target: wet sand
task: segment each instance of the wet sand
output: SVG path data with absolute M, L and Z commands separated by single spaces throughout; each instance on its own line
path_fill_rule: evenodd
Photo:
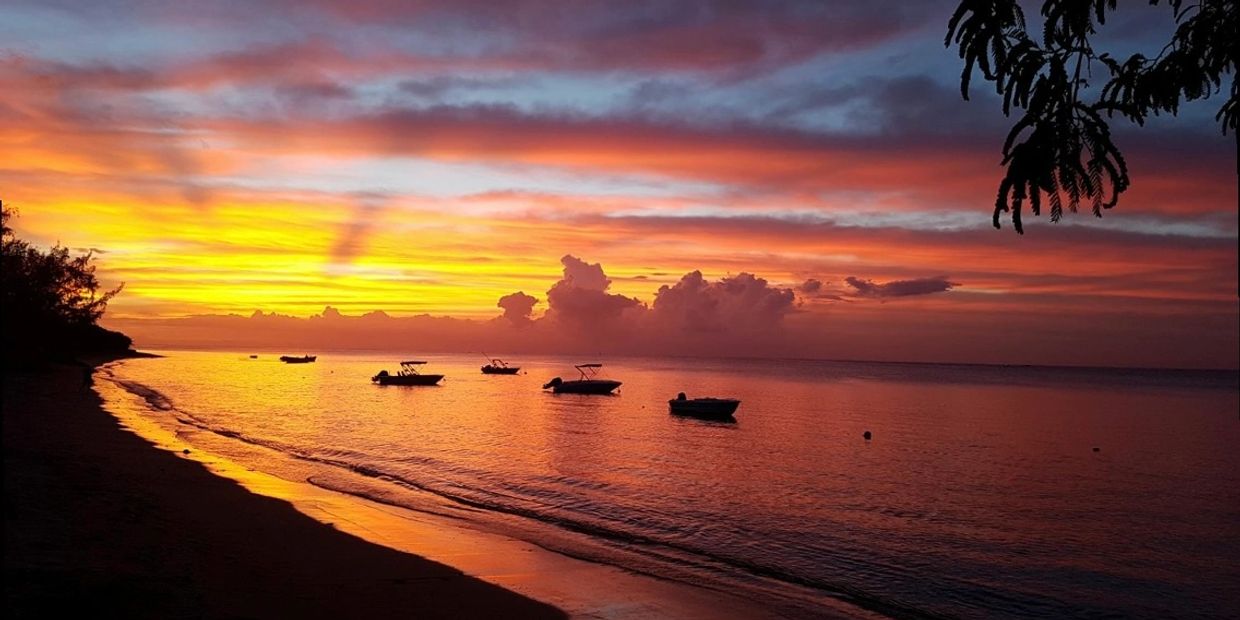
M 94 616 L 157 617 L 281 617 L 564 618 L 559 609 L 469 576 L 452 567 L 371 543 L 309 517 L 285 501 L 253 494 L 238 483 L 211 473 L 204 465 L 179 454 L 163 450 L 120 427 L 93 391 L 84 387 L 80 368 L 58 366 L 38 373 L 5 373 L 3 384 L 4 581 L 6 616 L 41 617 L 88 613 Z

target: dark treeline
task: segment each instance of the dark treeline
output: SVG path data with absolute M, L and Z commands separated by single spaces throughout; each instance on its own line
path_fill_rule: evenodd
M 2 335 L 4 366 L 8 368 L 39 365 L 51 361 L 66 360 L 82 353 L 123 353 L 129 350 L 132 340 L 123 334 L 100 327 L 97 323 L 111 298 L 119 292 L 120 288 L 101 292 L 91 253 L 75 256 L 65 247 L 57 245 L 45 251 L 17 238 L 9 223 L 15 212 L 0 201 L 0 227 L 2 231 L 2 263 L 0 267 L 0 331 Z

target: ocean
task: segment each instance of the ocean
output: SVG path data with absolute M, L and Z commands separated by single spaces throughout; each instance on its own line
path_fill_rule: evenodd
M 127 411 L 177 433 L 184 441 L 254 469 L 343 493 L 451 518 L 575 557 L 736 594 L 798 618 L 838 612 L 841 602 L 868 616 L 965 618 L 1240 617 L 1240 399 L 1236 372 L 1091 369 L 808 361 L 650 358 L 582 359 L 511 356 L 522 375 L 481 375 L 481 355 L 431 355 L 425 371 L 447 375 L 438 387 L 380 387 L 369 381 L 381 368 L 395 372 L 399 356 L 371 353 L 322 353 L 315 364 L 282 365 L 273 354 L 168 351 L 163 358 L 123 360 L 101 369 L 96 386 L 110 409 Z M 573 378 L 580 362 L 604 362 L 604 376 L 624 382 L 615 396 L 554 395 L 539 388 L 551 377 Z M 682 391 L 691 396 L 728 396 L 743 401 L 733 423 L 670 416 L 666 401 Z

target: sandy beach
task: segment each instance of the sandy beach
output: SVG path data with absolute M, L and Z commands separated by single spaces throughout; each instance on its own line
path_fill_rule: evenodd
M 471 577 L 453 568 L 365 541 L 301 514 L 286 502 L 252 494 L 235 482 L 209 473 L 200 463 L 159 449 L 119 427 L 92 390 L 83 387 L 81 368 L 56 366 L 38 373 L 5 373 L 3 389 L 4 509 L 4 578 L 6 612 L 19 617 L 46 617 L 87 612 L 99 616 L 152 617 L 492 617 L 553 618 L 565 616 L 557 609 Z

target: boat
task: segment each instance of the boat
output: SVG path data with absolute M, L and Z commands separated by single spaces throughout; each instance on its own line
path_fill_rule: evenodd
M 258 359 L 258 355 L 251 354 L 249 357 L 251 359 Z
M 481 367 L 481 372 L 484 374 L 507 375 L 516 375 L 521 368 L 514 366 L 510 366 L 502 360 L 497 358 L 491 358 L 489 363 Z
M 739 400 L 733 399 L 704 397 L 700 398 L 688 399 L 682 391 L 676 398 L 668 401 L 669 409 L 672 414 L 714 419 L 733 419 L 733 415 L 740 404 Z
M 574 366 L 580 374 L 580 379 L 565 381 L 557 376 L 544 385 L 542 389 L 550 389 L 555 393 L 608 395 L 623 384 L 618 381 L 596 378 L 603 364 L 596 363 L 588 363 Z
M 283 362 L 293 364 L 311 363 L 316 361 L 317 357 L 312 355 L 298 356 L 291 356 L 285 355 L 278 358 Z
M 376 383 L 382 385 L 425 386 L 436 385 L 445 377 L 441 374 L 422 374 L 417 371 L 418 366 L 427 364 L 427 361 L 404 361 L 400 362 L 401 369 L 395 374 L 391 374 L 386 370 L 382 370 L 370 379 Z

